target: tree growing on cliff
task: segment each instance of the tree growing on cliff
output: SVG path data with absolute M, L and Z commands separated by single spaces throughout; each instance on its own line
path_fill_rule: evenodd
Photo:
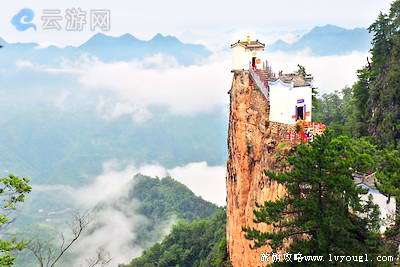
M 377 20 L 368 28 L 373 35 L 372 47 L 371 51 L 372 55 L 372 62 L 368 61 L 368 65 L 363 69 L 359 71 L 359 81 L 354 85 L 353 90 L 356 106 L 356 124 L 359 135 L 369 135 L 376 138 L 376 142 L 383 146 L 400 144 L 400 60 L 400 0 L 395 0 L 392 5 L 389 14 L 380 14 Z
M 254 212 L 254 222 L 271 224 L 278 229 L 273 232 L 262 232 L 254 228 L 244 227 L 246 238 L 254 241 L 254 247 L 271 246 L 273 250 L 278 250 L 289 240 L 293 241 L 290 245 L 290 251 L 302 253 L 308 255 L 327 255 L 331 253 L 339 255 L 352 255 L 352 253 L 371 253 L 378 243 L 379 213 L 377 206 L 373 205 L 371 200 L 361 201 L 360 196 L 368 192 L 353 182 L 352 176 L 354 172 L 367 173 L 371 172 L 375 167 L 374 153 L 376 148 L 366 141 L 354 139 L 344 136 L 335 137 L 333 133 L 329 131 L 323 135 L 316 138 L 313 142 L 300 145 L 286 158 L 291 169 L 284 173 L 265 173 L 269 178 L 286 186 L 288 192 L 285 196 L 274 201 L 267 201 L 261 205 L 257 203 L 257 208 Z
M 21 250 L 26 247 L 27 243 L 23 241 L 18 241 L 14 238 L 8 240 L 3 238 L 5 230 L 10 223 L 12 223 L 13 219 L 11 219 L 12 213 L 16 209 L 18 204 L 25 201 L 26 195 L 31 191 L 31 187 L 27 178 L 21 178 L 13 175 L 9 175 L 0 179 L 0 198 L 2 202 L 1 204 L 0 221 L 0 233 L 2 234 L 2 238 L 0 238 L 0 266 L 13 266 L 15 259 L 13 252 Z

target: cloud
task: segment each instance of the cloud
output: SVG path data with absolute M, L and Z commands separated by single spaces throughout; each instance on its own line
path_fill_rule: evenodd
M 96 177 L 92 183 L 87 186 L 82 187 L 77 189 L 74 194 L 74 198 L 79 206 L 83 206 L 88 208 L 92 208 L 100 203 L 109 202 L 111 203 L 116 201 L 122 196 L 126 196 L 132 182 L 132 178 L 137 171 L 134 166 L 130 165 L 126 166 L 124 169 L 120 170 L 117 162 L 113 161 L 110 161 L 103 164 L 103 173 Z
M 63 95 L 53 104 L 59 107 L 63 107 L 67 99 L 77 94 L 84 95 L 83 99 L 90 99 L 96 102 L 96 110 L 104 120 L 114 120 L 124 116 L 128 116 L 138 123 L 142 123 L 156 115 L 151 107 L 161 106 L 166 108 L 170 113 L 188 116 L 203 112 L 212 112 L 217 108 L 228 104 L 229 99 L 227 93 L 231 84 L 231 52 L 224 52 L 214 54 L 211 58 L 199 65 L 183 66 L 177 64 L 176 60 L 172 57 L 159 54 L 140 60 L 125 62 L 105 63 L 87 56 L 83 56 L 76 61 L 64 60 L 60 67 L 37 65 L 28 61 L 20 61 L 16 63 L 17 67 L 40 71 L 53 75 L 69 74 L 76 78 L 79 86 L 69 90 L 69 95 Z M 295 71 L 298 64 L 304 65 L 308 71 L 314 76 L 314 85 L 319 88 L 321 93 L 330 92 L 352 85 L 357 80 L 357 70 L 363 67 L 366 61 L 367 53 L 355 52 L 347 55 L 329 56 L 314 56 L 309 50 L 296 53 L 265 53 L 264 55 L 276 73 L 280 70 L 287 72 Z
M 208 201 L 209 201 L 221 206 L 226 206 L 226 184 L 225 186 L 226 166 L 210 166 L 205 162 L 197 162 L 195 163 L 190 163 L 184 166 L 178 167 L 173 168 L 168 170 L 169 175 L 189 188 L 197 195 Z
M 28 60 L 19 60 L 15 62 L 15 66 L 19 69 L 27 69 L 38 72 L 44 72 L 50 74 L 56 75 L 61 74 L 67 74 L 76 75 L 80 74 L 80 69 L 72 67 L 72 66 L 51 67 L 46 65 L 37 64 L 32 62 Z M 80 64 L 83 64 L 83 62 L 80 58 Z
M 79 80 L 84 88 L 94 90 L 107 90 L 115 94 L 117 100 L 109 99 L 103 103 L 102 113 L 111 120 L 123 115 L 131 115 L 135 121 L 144 121 L 153 115 L 149 112 L 149 106 L 166 106 L 172 113 L 188 115 L 200 112 L 208 112 L 219 106 L 227 104 L 228 99 L 226 93 L 231 85 L 230 61 L 231 53 L 215 54 L 211 60 L 201 65 L 195 65 L 186 67 L 177 65 L 170 60 L 159 55 L 155 58 L 137 62 L 129 62 L 107 63 L 97 62 L 85 71 L 80 72 Z M 329 56 L 314 56 L 309 50 L 296 53 L 265 53 L 265 57 L 270 63 L 275 71 L 283 70 L 288 72 L 297 70 L 297 64 L 305 65 L 307 71 L 314 75 L 314 85 L 318 87 L 322 93 L 341 89 L 347 86 L 352 86 L 357 79 L 357 70 L 364 67 L 368 53 L 356 52 L 347 55 Z M 147 62 L 156 62 L 153 66 Z M 108 105 L 108 109 L 103 108 Z
M 220 205 L 225 205 L 225 167 L 219 166 L 210 166 L 205 162 L 190 163 L 186 165 L 168 169 L 158 164 L 146 164 L 139 166 L 125 162 L 113 161 L 104 162 L 102 173 L 94 178 L 91 183 L 78 188 L 62 185 L 33 185 L 34 192 L 42 195 L 52 193 L 72 204 L 77 210 L 92 210 L 93 224 L 87 233 L 82 236 L 73 248 L 73 252 L 77 255 L 74 262 L 74 266 L 80 266 L 85 260 L 94 256 L 97 249 L 102 248 L 112 256 L 112 265 L 129 262 L 133 258 L 139 256 L 143 250 L 136 242 L 138 230 L 150 222 L 146 217 L 136 212 L 140 204 L 138 200 L 129 197 L 129 192 L 135 185 L 134 177 L 137 173 L 153 177 L 164 177 L 170 175 L 178 181 L 184 184 L 196 194 L 207 200 Z M 153 233 L 155 238 L 168 234 L 176 218 L 171 218 L 158 225 L 158 233 Z M 46 211 L 47 216 L 54 215 L 53 213 L 59 211 Z M 161 240 L 145 240 L 149 243 Z
M 91 223 L 89 229 L 85 232 L 74 246 L 71 251 L 74 255 L 73 266 L 85 266 L 86 259 L 92 258 L 96 255 L 96 251 L 100 248 L 104 249 L 112 257 L 111 265 L 116 266 L 121 263 L 127 263 L 133 258 L 140 255 L 143 250 L 141 246 L 137 244 L 137 237 L 138 229 L 149 223 L 148 219 L 143 215 L 137 213 L 136 211 L 140 204 L 138 201 L 129 197 L 129 192 L 135 185 L 134 175 L 138 173 L 143 173 L 154 174 L 158 167 L 157 165 L 146 165 L 138 168 L 133 165 L 115 161 L 108 161 L 103 164 L 103 170 L 101 174 L 94 178 L 92 182 L 78 188 L 62 185 L 33 185 L 34 192 L 42 194 L 57 194 L 57 196 L 72 204 L 73 209 L 81 211 L 91 211 Z M 168 234 L 172 226 L 172 220 L 167 220 L 164 224 L 159 225 L 160 233 Z M 54 211 L 46 211 L 47 216 L 53 215 Z M 160 240 L 149 240 L 149 242 L 156 242 Z M 62 230 L 66 235 L 68 231 Z
M 149 223 L 148 219 L 144 216 L 134 212 L 138 205 L 135 201 L 129 200 L 122 194 L 118 200 L 111 201 L 100 202 L 101 207 L 92 214 L 93 224 L 77 243 L 73 250 L 78 256 L 75 261 L 75 266 L 84 263 L 86 259 L 94 256 L 99 248 L 102 248 L 110 254 L 112 266 L 116 266 L 121 263 L 127 263 L 133 258 L 139 256 L 144 249 L 136 244 L 138 228 Z M 169 233 L 169 228 L 165 231 Z M 100 191 L 95 193 L 101 194 Z M 154 240 L 155 242 L 160 240 Z
M 226 170 L 226 166 L 209 166 L 207 162 L 203 161 L 204 162 L 194 162 L 181 166 L 179 166 L 169 169 L 157 164 L 153 165 L 144 165 L 139 168 L 139 173 L 153 177 L 162 177 L 169 176 L 188 187 L 195 195 L 200 196 L 204 199 L 220 206 L 226 206 L 226 186 L 225 182 Z
M 77 262 L 81 262 L 95 253 L 97 248 L 102 247 L 109 252 L 113 259 L 113 264 L 127 262 L 134 257 L 140 255 L 142 248 L 133 245 L 135 240 L 138 227 L 148 223 L 147 218 L 134 212 L 140 203 L 128 199 L 129 190 L 133 187 L 135 182 L 132 178 L 135 174 L 140 173 L 144 175 L 163 177 L 169 174 L 178 181 L 189 187 L 196 195 L 200 195 L 205 199 L 220 205 L 225 205 L 225 167 L 217 166 L 216 167 L 208 166 L 206 162 L 192 163 L 171 169 L 167 169 L 157 164 L 149 164 L 136 167 L 132 164 L 128 164 L 124 168 L 122 163 L 114 161 L 108 161 L 103 166 L 103 173 L 95 178 L 93 182 L 87 186 L 75 190 L 73 196 L 78 207 L 89 209 L 99 205 L 102 207 L 95 214 L 95 227 L 93 227 L 93 232 L 83 238 L 79 243 L 75 250 L 78 251 L 80 256 Z M 174 220 L 172 219 L 159 226 L 159 229 L 166 234 L 170 231 Z
M 86 98 L 97 100 L 96 110 L 105 120 L 113 120 L 123 116 L 130 116 L 134 122 L 144 122 L 154 115 L 151 111 L 150 107 L 164 107 L 173 114 L 188 115 L 204 112 L 209 112 L 229 102 L 227 92 L 230 86 L 231 80 L 229 57 L 219 55 L 215 55 L 208 60 L 199 65 L 183 66 L 178 64 L 174 57 L 158 54 L 140 60 L 126 61 L 110 63 L 105 63 L 95 58 L 87 56 L 82 56 L 73 61 L 64 59 L 59 66 L 49 66 L 25 60 L 16 61 L 16 69 L 25 69 L 37 72 L 42 72 L 48 75 L 70 75 L 77 80 L 79 85 L 70 90 L 72 94 L 86 95 Z M 57 102 L 57 107 L 61 104 Z
M 125 101 L 116 100 L 115 98 L 107 98 L 100 96 L 97 104 L 96 109 L 103 119 L 110 121 L 114 120 L 126 115 L 131 117 L 133 121 L 137 123 L 141 123 L 146 121 L 152 117 L 152 113 L 148 109 L 142 105 L 137 104 L 133 103 L 129 103 Z
M 111 91 L 117 99 L 105 101 L 98 107 L 109 118 L 116 118 L 122 115 L 131 114 L 133 119 L 142 120 L 149 117 L 149 106 L 162 106 L 167 107 L 169 111 L 175 114 L 189 115 L 200 112 L 208 112 L 219 106 L 227 103 L 227 94 L 230 84 L 230 74 L 229 63 L 224 59 L 207 62 L 201 65 L 179 66 L 168 58 L 157 56 L 140 61 L 109 63 L 96 62 L 89 68 L 79 73 L 79 81 L 84 88 L 90 90 Z M 114 107 L 109 109 L 110 105 Z

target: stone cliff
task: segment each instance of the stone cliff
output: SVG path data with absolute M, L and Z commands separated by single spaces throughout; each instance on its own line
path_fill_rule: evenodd
M 296 126 L 291 126 L 269 122 L 269 101 L 253 83 L 248 71 L 234 71 L 232 86 L 230 92 L 230 110 L 228 140 L 228 148 L 229 152 L 227 166 L 227 228 L 228 250 L 233 267 L 246 266 L 244 267 L 262 266 L 266 263 L 260 263 L 260 252 L 270 252 L 270 248 L 266 247 L 259 249 L 250 249 L 251 241 L 245 239 L 242 227 L 247 226 L 255 227 L 264 231 L 272 231 L 272 225 L 253 224 L 253 211 L 257 203 L 262 203 L 267 200 L 273 200 L 283 195 L 285 191 L 283 186 L 269 180 L 264 174 L 264 170 L 283 171 L 279 163 L 279 155 L 283 155 L 300 141 L 296 136 Z

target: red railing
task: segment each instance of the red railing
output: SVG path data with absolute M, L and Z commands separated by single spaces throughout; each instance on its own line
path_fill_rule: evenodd
M 313 141 L 314 137 L 321 135 L 325 132 L 327 126 L 322 123 L 316 122 L 307 122 L 303 120 L 298 120 L 296 124 L 295 129 L 292 131 L 287 132 L 286 137 L 286 139 L 293 141 L 294 140 L 299 140 L 305 142 Z

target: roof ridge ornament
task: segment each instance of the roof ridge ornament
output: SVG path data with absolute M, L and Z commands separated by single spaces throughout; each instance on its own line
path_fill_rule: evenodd
M 246 41 L 249 45 L 251 42 L 251 38 L 249 33 L 246 37 Z

